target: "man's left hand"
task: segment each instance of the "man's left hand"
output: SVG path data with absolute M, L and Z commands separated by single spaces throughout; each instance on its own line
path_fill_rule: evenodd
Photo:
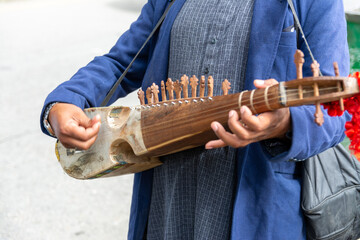
M 262 113 L 257 116 L 253 115 L 250 109 L 243 105 L 240 109 L 240 116 L 236 111 L 232 110 L 229 113 L 228 125 L 231 131 L 232 132 L 227 132 L 221 124 L 217 122 L 212 122 L 211 127 L 219 139 L 217 140 L 209 141 L 205 146 L 206 149 L 218 148 L 226 146 L 230 146 L 236 148 L 247 146 L 248 144 L 271 138 L 284 138 L 286 133 L 291 127 L 291 121 L 289 108 L 284 108 L 269 112 Z M 254 83 L 255 87 L 259 88 L 263 88 L 279 83 L 274 79 L 267 80 L 255 80 Z

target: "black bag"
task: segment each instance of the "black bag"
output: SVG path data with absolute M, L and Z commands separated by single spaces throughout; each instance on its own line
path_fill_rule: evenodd
M 307 234 L 307 238 L 311 240 L 315 239 L 328 240 L 348 240 L 360 238 L 360 164 L 357 159 L 353 156 L 340 144 L 308 159 L 303 164 L 303 174 L 301 206 L 303 211 Z M 300 33 L 305 43 L 314 62 L 314 58 L 303 31 L 294 6 L 292 0 L 287 0 L 294 17 L 294 21 L 298 36 Z
M 306 227 L 307 235 L 307 239 L 320 239 L 324 240 L 341 239 L 347 240 L 360 238 L 360 164 L 357 159 L 353 156 L 340 144 L 308 159 L 303 164 L 302 200 L 301 205 L 303 211 Z

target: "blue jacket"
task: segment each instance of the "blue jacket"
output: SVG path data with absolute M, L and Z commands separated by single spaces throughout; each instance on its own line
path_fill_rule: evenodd
M 346 116 L 330 118 L 326 113 L 324 126 L 320 127 L 313 123 L 314 106 L 302 106 L 290 108 L 292 123 L 292 145 L 288 151 L 272 157 L 265 151 L 260 143 L 254 143 L 238 150 L 237 186 L 233 212 L 232 239 L 301 239 L 305 238 L 300 202 L 301 183 L 297 175 L 296 164 L 287 160 L 291 159 L 300 160 L 316 154 L 338 143 L 343 139 Z M 74 75 L 71 80 L 60 85 L 47 97 L 44 106 L 56 101 L 72 103 L 82 108 L 99 106 L 106 94 L 136 53 L 151 31 L 166 8 L 167 0 L 150 0 L 143 8 L 140 16 L 120 38 L 108 54 L 96 58 Z M 245 84 L 246 89 L 253 89 L 253 80 L 274 78 L 280 81 L 285 81 L 296 78 L 293 56 L 297 47 L 296 32 L 283 32 L 282 30 L 294 23 L 292 14 L 286 0 L 255 0 L 251 32 Z M 333 75 L 332 62 L 338 61 L 341 75 L 347 76 L 349 67 L 349 59 L 346 38 L 346 25 L 342 1 L 316 0 L 294 0 L 299 18 L 315 57 L 320 64 L 323 75 Z M 167 77 L 170 35 L 172 25 L 185 0 L 176 0 L 158 32 L 142 52 L 114 95 L 111 102 L 140 87 L 145 89 L 154 82 L 158 84 Z M 135 174 L 128 239 L 142 239 L 146 226 L 152 187 L 152 170 Z M 311 75 L 310 65 L 311 59 L 303 41 L 299 38 L 299 46 L 305 54 L 304 76 Z M 42 125 L 42 130 L 46 132 Z

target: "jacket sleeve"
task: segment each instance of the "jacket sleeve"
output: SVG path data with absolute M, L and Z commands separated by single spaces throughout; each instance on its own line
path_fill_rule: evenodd
M 61 84 L 50 93 L 45 101 L 40 118 L 42 131 L 47 134 L 47 132 L 44 128 L 42 123 L 45 107 L 52 102 L 63 102 L 73 104 L 81 108 L 85 108 L 99 106 L 113 85 L 131 61 L 146 39 L 149 35 L 158 19 L 154 19 L 155 13 L 155 1 L 151 0 L 144 6 L 138 19 L 131 25 L 130 29 L 123 34 L 109 52 L 102 56 L 95 57 L 91 62 L 81 69 L 68 81 Z M 117 98 L 125 96 L 140 87 L 147 65 L 149 54 L 149 44 L 147 44 L 138 57 L 116 91 L 109 104 L 113 103 Z
M 333 62 L 338 61 L 341 76 L 347 76 L 349 73 L 349 57 L 347 41 L 346 24 L 342 0 L 330 1 L 326 0 L 308 1 L 298 0 L 295 2 L 298 15 L 306 37 L 315 58 L 321 64 L 320 68 L 324 76 L 334 75 Z M 298 160 L 302 160 L 319 153 L 341 142 L 344 138 L 345 122 L 350 120 L 350 115 L 346 113 L 340 117 L 330 117 L 323 109 L 324 115 L 324 123 L 321 127 L 314 123 L 315 106 L 302 106 L 300 107 L 290 107 L 292 126 L 292 143 L 289 151 L 282 153 L 271 159 L 274 161 L 285 161 L 291 159 Z M 310 65 L 312 61 L 309 53 L 303 40 L 300 35 L 299 40 L 299 45 L 305 56 L 304 76 L 312 76 Z

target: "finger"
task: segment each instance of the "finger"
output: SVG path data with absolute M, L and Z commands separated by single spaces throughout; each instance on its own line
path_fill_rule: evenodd
M 93 145 L 97 138 L 97 135 L 92 138 L 86 141 L 82 141 L 69 137 L 64 136 L 60 139 L 59 137 L 59 141 L 63 144 L 65 148 L 74 148 L 82 150 L 86 150 L 90 148 Z
M 101 118 L 99 114 L 96 115 L 96 116 L 91 119 L 91 124 L 93 125 L 98 122 L 100 123 L 101 122 Z
M 227 146 L 222 140 L 218 139 L 218 140 L 209 141 L 205 146 L 205 149 L 208 149 L 219 148 Z
M 65 136 L 73 138 L 76 140 L 83 141 L 87 141 L 92 138 L 96 136 L 98 134 L 100 127 L 100 122 L 95 123 L 95 124 L 90 127 L 86 128 L 78 125 L 80 124 L 74 121 L 73 121 L 68 124 L 67 125 L 65 130 L 61 131 Z
M 266 87 L 278 84 L 278 81 L 274 79 L 260 80 L 256 79 L 258 80 L 254 80 L 254 84 L 256 88 L 266 88 Z
M 211 125 L 212 128 L 219 139 L 223 141 L 226 145 L 236 148 L 238 147 L 245 146 L 244 143 L 244 141 L 242 141 L 234 134 L 227 132 L 221 124 L 217 122 L 213 122 Z
M 240 139 L 248 139 L 249 137 L 249 130 L 245 123 L 239 121 L 239 116 L 237 112 L 232 110 L 229 113 L 228 125 L 232 133 L 233 133 Z
M 97 121 L 97 119 L 101 116 L 96 115 L 93 119 L 90 119 L 82 110 L 75 113 L 77 114 L 73 116 L 73 119 L 80 125 L 78 126 L 83 126 L 84 128 L 88 128 L 93 126 Z
M 241 117 L 241 121 L 247 126 L 247 130 L 256 131 L 260 131 L 264 128 L 265 124 L 265 123 L 260 121 L 260 118 L 252 114 L 251 110 L 247 107 L 246 106 L 242 106 L 240 109 Z

